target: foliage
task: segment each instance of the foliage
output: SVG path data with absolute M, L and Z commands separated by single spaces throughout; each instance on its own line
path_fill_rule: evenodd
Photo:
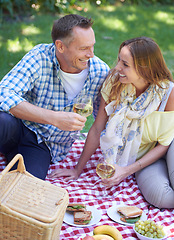
M 70 11 L 70 7 L 76 5 L 74 6 L 79 6 L 84 3 L 88 2 L 97 5 L 107 5 L 109 4 L 114 5 L 119 3 L 126 4 L 137 4 L 135 5 L 143 4 L 147 5 L 152 4 L 164 4 L 164 5 L 168 4 L 172 5 L 173 4 L 173 0 L 0 0 L 0 18 L 1 22 L 2 20 L 6 14 L 10 15 L 10 17 L 18 17 L 18 15 L 24 14 L 29 11 L 44 11 L 59 12 L 59 13 L 63 12 L 65 13 Z
M 2 14 L 4 13 L 8 13 L 11 15 L 9 16 L 13 16 L 15 12 L 19 13 L 19 14 L 30 9 L 31 5 L 30 7 L 30 1 L 24 0 L 1 0 L 0 3 L 0 10 L 1 12 L 0 13 L 2 18 Z
M 173 4 L 173 0 L 89 0 L 90 3 L 98 4 L 99 6 L 100 4 L 103 5 L 113 4 L 111 5 L 121 2 L 123 4 L 131 4 L 140 5 L 144 4 L 145 5 L 156 4 L 160 4 L 164 5 L 169 4 L 169 5 Z M 80 2 L 79 0 L 78 2 Z
M 71 5 L 75 4 L 76 0 L 35 0 L 35 4 L 39 5 L 41 10 L 46 11 L 46 10 L 49 11 L 54 12 L 56 11 L 60 13 L 61 12 L 67 12 L 67 11 Z
M 81 1 L 81 8 L 76 8 L 71 5 L 69 12 L 71 11 L 87 17 L 91 17 L 94 21 L 93 27 L 95 32 L 96 41 L 95 48 L 95 54 L 107 63 L 112 68 L 117 57 L 119 45 L 126 39 L 139 36 L 147 36 L 152 38 L 159 44 L 166 62 L 174 77 L 174 66 L 173 62 L 174 56 L 174 13 L 174 6 L 158 5 L 134 5 L 130 4 L 108 5 L 102 5 L 98 6 L 88 2 Z M 51 29 L 54 20 L 65 14 L 63 13 L 49 13 L 51 12 L 43 13 L 39 11 L 31 15 L 27 15 L 20 21 L 4 21 L 0 28 L 0 50 L 1 54 L 0 63 L 0 80 L 28 51 L 36 45 L 42 43 L 48 43 L 52 42 L 51 35 Z M 92 116 L 89 116 L 84 131 L 88 131 L 93 121 Z
M 127 2 L 133 4 L 138 4 L 136 5 L 140 4 L 144 4 L 146 5 L 153 4 L 160 4 L 164 5 L 169 4 L 173 4 L 173 0 L 127 0 Z M 126 0 L 125 1 L 126 3 Z

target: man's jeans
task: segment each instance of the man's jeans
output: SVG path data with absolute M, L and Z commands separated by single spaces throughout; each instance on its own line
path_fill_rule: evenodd
M 23 156 L 25 165 L 27 171 L 33 175 L 41 179 L 45 179 L 51 160 L 50 152 L 48 148 L 44 142 L 38 144 L 36 134 L 30 130 L 24 125 L 20 119 L 18 119 L 7 113 L 0 111 L 0 150 L 5 156 L 9 163 L 15 155 L 19 153 Z M 12 168 L 15 169 L 17 164 Z

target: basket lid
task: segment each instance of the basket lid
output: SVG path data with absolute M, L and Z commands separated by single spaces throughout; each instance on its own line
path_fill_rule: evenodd
M 1 180 L 0 185 L 0 189 L 4 189 L 3 190 L 0 195 L 0 201 L 2 205 L 12 210 L 25 215 L 46 223 L 50 223 L 55 221 L 58 216 L 60 211 L 67 206 L 68 202 L 68 194 L 66 190 L 60 187 L 54 185 L 50 183 L 37 178 L 29 174 L 25 174 L 18 172 L 8 172 Z

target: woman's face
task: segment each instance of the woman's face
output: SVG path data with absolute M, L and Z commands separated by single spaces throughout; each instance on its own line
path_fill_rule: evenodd
M 145 82 L 145 80 L 138 75 L 135 69 L 133 59 L 132 57 L 129 49 L 128 46 L 124 46 L 121 50 L 118 57 L 118 60 L 117 64 L 115 68 L 118 71 L 119 75 L 119 81 L 122 83 L 126 84 L 130 83 L 134 85 L 138 89 L 144 86 L 144 84 L 147 84 L 147 82 Z

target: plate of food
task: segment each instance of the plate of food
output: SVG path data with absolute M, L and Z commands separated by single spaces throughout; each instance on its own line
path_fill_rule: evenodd
M 138 208 L 137 206 L 125 205 L 114 205 L 108 209 L 107 212 L 108 216 L 114 221 L 121 224 L 125 225 L 129 225 L 133 226 L 139 219 L 143 221 L 145 221 L 147 218 L 146 214 L 144 213 L 142 209 Z
M 101 213 L 99 210 L 92 206 L 86 206 L 85 204 L 81 204 L 77 203 L 79 204 L 69 204 L 65 213 L 64 219 L 63 221 L 67 224 L 72 226 L 81 227 L 86 227 L 94 225 L 98 223 L 101 219 Z

